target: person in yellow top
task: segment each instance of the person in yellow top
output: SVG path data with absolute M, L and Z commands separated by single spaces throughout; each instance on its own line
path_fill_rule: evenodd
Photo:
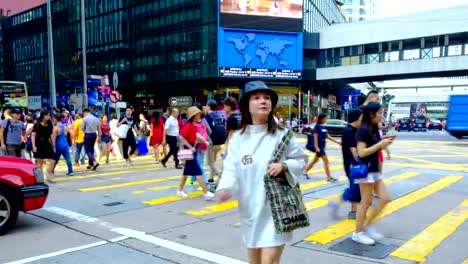
M 79 160 L 82 165 L 83 165 L 85 160 L 85 152 L 83 151 L 84 143 L 85 132 L 81 129 L 83 115 L 80 113 L 76 115 L 76 119 L 74 123 L 74 143 L 76 146 L 76 151 L 74 157 L 74 166 L 79 166 Z

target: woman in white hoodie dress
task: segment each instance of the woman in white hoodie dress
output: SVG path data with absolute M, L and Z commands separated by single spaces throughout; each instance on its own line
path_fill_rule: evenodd
M 264 83 L 260 81 L 253 81 L 246 84 L 243 96 L 240 102 L 240 107 L 242 114 L 242 129 L 234 133 L 229 143 L 224 168 L 217 191 L 217 197 L 222 202 L 227 201 L 234 194 L 238 195 L 241 220 L 241 228 L 244 242 L 248 250 L 249 257 L 252 264 L 278 264 L 285 245 L 292 239 L 292 233 L 281 233 L 277 232 L 273 221 L 270 203 L 266 195 L 264 184 L 264 176 L 267 172 L 272 178 L 277 176 L 284 170 L 289 182 L 297 182 L 307 162 L 308 158 L 302 146 L 293 138 L 285 152 L 282 162 L 269 164 L 273 153 L 286 131 L 274 121 L 273 113 L 279 96 Z

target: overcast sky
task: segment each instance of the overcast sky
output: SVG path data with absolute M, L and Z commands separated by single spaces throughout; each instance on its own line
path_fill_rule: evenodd
M 468 5 L 468 0 L 376 0 L 376 9 L 375 18 L 390 17 L 396 16 L 429 10 L 434 10 L 449 7 L 461 5 Z

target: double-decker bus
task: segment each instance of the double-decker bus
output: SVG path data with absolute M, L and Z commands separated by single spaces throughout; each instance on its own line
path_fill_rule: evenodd
M 25 82 L 8 81 L 4 81 L 0 80 L 0 108 L 10 108 L 14 107 L 23 108 L 28 108 L 28 101 L 27 86 Z

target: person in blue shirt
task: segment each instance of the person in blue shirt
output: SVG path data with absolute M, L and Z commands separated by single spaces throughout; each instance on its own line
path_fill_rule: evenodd
M 350 168 L 353 161 L 358 162 L 359 160 L 357 150 L 357 141 L 356 137 L 358 128 L 361 126 L 362 120 L 362 111 L 359 109 L 354 109 L 348 112 L 348 124 L 343 133 L 341 142 L 342 146 L 342 153 L 344 169 L 349 182 L 349 187 L 345 189 L 341 197 L 336 201 L 329 201 L 330 214 L 333 219 L 338 219 L 338 207 L 346 201 L 351 202 L 351 210 L 348 214 L 348 219 L 356 219 L 357 206 L 361 199 L 359 185 L 354 183 L 354 180 L 350 178 Z
M 308 142 L 306 148 L 316 153 L 314 158 L 307 166 L 304 172 L 304 176 L 309 179 L 307 172 L 317 163 L 319 159 L 323 160 L 325 172 L 327 177 L 327 181 L 332 182 L 336 182 L 338 179 L 331 177 L 329 166 L 329 161 L 325 151 L 326 145 L 326 138 L 340 145 L 342 144 L 340 142 L 329 135 L 327 129 L 323 126 L 327 121 L 327 116 L 324 112 L 318 115 L 318 120 L 314 128 L 313 133 L 313 137 L 308 137 Z

